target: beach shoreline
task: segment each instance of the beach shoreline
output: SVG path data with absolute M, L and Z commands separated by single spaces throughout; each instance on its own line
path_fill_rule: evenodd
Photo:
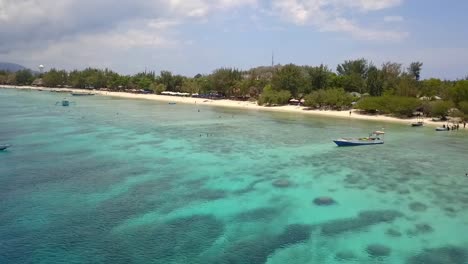
M 382 115 L 364 115 L 355 110 L 350 111 L 322 110 L 306 110 L 306 107 L 290 105 L 270 107 L 262 106 L 257 105 L 255 102 L 245 101 L 237 101 L 225 99 L 214 100 L 203 98 L 182 97 L 151 94 L 136 94 L 124 92 L 119 92 L 81 89 L 69 88 L 53 88 L 29 86 L 22 86 L 0 85 L 0 88 L 30 90 L 39 90 L 50 91 L 60 89 L 65 89 L 72 92 L 91 92 L 97 95 L 110 96 L 123 98 L 152 100 L 156 101 L 208 106 L 225 107 L 250 110 L 267 111 L 275 112 L 292 113 L 346 119 L 376 121 L 397 123 L 410 125 L 412 122 L 421 121 L 416 118 L 403 119 Z M 431 120 L 431 118 L 423 118 L 424 124 L 429 126 L 436 127 L 441 126 L 447 122 L 436 122 Z

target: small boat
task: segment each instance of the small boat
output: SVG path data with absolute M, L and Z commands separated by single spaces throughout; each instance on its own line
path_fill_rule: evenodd
M 419 121 L 411 123 L 411 126 L 414 127 L 420 127 L 424 125 L 424 122 L 422 121 Z
M 382 131 L 373 131 L 368 137 L 358 138 L 341 138 L 333 141 L 336 145 L 340 147 L 348 146 L 352 146 L 371 145 L 384 144 L 383 134 L 384 136 L 385 132 Z
M 64 90 L 59 89 L 55 90 L 51 90 L 50 92 L 63 93 L 69 93 L 73 92 L 70 90 Z
M 434 130 L 439 131 L 448 131 L 451 129 L 448 127 L 438 127 Z
M 12 145 L 6 144 L 0 144 L 0 151 L 1 151 L 5 150 L 11 146 Z
M 70 105 L 70 101 L 66 99 L 61 100 L 63 101 L 59 101 L 54 104 L 56 105 L 61 104 L 63 106 L 68 106 Z
M 89 92 L 88 92 L 72 92 L 71 95 L 74 96 L 92 96 L 96 94 Z
M 167 104 L 171 105 L 175 105 L 177 103 L 175 102 L 170 102 Z

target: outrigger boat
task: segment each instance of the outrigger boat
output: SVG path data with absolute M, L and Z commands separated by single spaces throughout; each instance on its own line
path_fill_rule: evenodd
M 56 102 L 55 106 L 56 105 L 61 104 L 63 106 L 68 106 L 72 103 L 74 102 L 71 102 L 65 98 L 61 101 Z
M 424 122 L 422 121 L 419 121 L 411 123 L 411 126 L 414 127 L 419 127 L 424 125 Z
M 417 120 L 415 122 L 411 123 L 411 126 L 414 127 L 419 127 L 424 126 L 424 121 L 422 117 L 420 116 L 418 116 Z
M 71 95 L 74 96 L 91 96 L 95 95 L 94 93 L 90 92 L 72 92 Z
M 5 150 L 11 146 L 12 145 L 6 144 L 0 144 L 0 151 L 1 151 Z
M 342 138 L 334 140 L 333 140 L 336 145 L 340 147 L 349 146 L 371 145 L 384 144 L 384 140 L 383 137 L 385 133 L 386 132 L 380 131 L 373 131 L 368 137 L 358 138 Z

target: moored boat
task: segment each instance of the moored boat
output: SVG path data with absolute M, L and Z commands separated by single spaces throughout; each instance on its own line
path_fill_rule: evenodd
M 386 132 L 380 131 L 373 131 L 368 137 L 358 138 L 342 138 L 334 140 L 333 141 L 336 145 L 340 147 L 348 146 L 352 146 L 371 145 L 384 144 L 384 140 L 383 137 L 385 133 Z
M 55 106 L 56 105 L 61 104 L 63 106 L 68 106 L 70 105 L 70 101 L 65 98 L 61 101 L 56 102 Z
M 450 130 L 449 127 L 444 127 L 446 126 L 442 127 L 438 127 L 434 130 L 439 131 L 449 131 Z
M 420 127 L 424 125 L 424 122 L 422 121 L 417 121 L 419 122 L 415 122 L 411 123 L 411 126 L 414 127 Z
M 74 96 L 92 96 L 96 94 L 89 92 L 88 92 L 72 92 L 71 95 Z
M 0 151 L 1 151 L 5 150 L 11 146 L 12 145 L 6 144 L 0 144 Z

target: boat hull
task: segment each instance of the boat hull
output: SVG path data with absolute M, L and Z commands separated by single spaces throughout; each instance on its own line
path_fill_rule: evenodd
M 440 127 L 438 127 L 434 130 L 439 131 L 448 131 L 451 129 Z
M 91 93 L 73 93 L 70 95 L 75 96 L 92 96 L 96 94 Z
M 10 147 L 10 145 L 0 145 L 0 151 L 6 150 L 6 149 Z
M 412 123 L 411 126 L 414 127 L 419 127 L 423 126 L 423 123 Z
M 371 145 L 375 145 L 384 144 L 384 141 L 380 140 L 366 141 L 357 141 L 339 140 L 335 140 L 333 141 L 337 146 L 341 147 L 356 146 Z

